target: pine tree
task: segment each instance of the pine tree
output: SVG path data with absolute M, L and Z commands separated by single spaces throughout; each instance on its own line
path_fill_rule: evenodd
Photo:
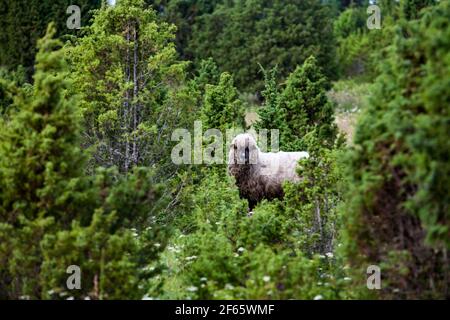
M 205 86 L 208 84 L 217 85 L 219 81 L 221 73 L 220 72 L 217 65 L 212 58 L 210 58 L 201 61 L 198 68 L 198 73 L 194 79 L 195 85 L 198 86 L 202 93 L 204 95 Z
M 425 8 L 433 5 L 436 4 L 436 0 L 402 0 L 400 3 L 400 8 L 401 14 L 404 18 L 409 20 L 416 19 L 420 16 L 420 14 L 421 10 Z
M 160 17 L 165 21 L 177 26 L 176 39 L 177 50 L 182 58 L 185 60 L 191 60 L 193 58 L 187 50 L 187 46 L 190 39 L 193 35 L 192 30 L 193 26 L 198 18 L 205 14 L 209 14 L 213 12 L 216 7 L 224 2 L 223 0 L 210 0 L 206 1 L 202 0 L 192 0 L 188 1 L 182 0 L 146 0 L 146 3 L 151 4 L 154 9 L 158 11 Z
M 281 145 L 285 145 L 285 136 L 288 130 L 287 124 L 285 120 L 286 118 L 285 110 L 280 105 L 280 89 L 277 80 L 277 75 L 278 71 L 276 67 L 268 71 L 263 69 L 265 84 L 265 89 L 261 92 L 264 99 L 264 104 L 257 110 L 259 118 L 255 126 L 257 130 L 273 130 L 271 129 L 279 130 Z M 269 138 L 268 145 L 271 145 L 271 141 Z

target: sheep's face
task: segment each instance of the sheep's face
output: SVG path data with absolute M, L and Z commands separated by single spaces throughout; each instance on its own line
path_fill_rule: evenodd
M 256 164 L 258 159 L 258 153 L 259 151 L 254 138 L 249 134 L 238 134 L 233 140 L 230 146 L 229 159 L 229 164 L 232 165 L 247 165 L 245 166 Z

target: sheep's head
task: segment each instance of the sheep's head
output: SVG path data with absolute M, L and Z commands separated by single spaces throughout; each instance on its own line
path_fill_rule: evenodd
M 231 174 L 235 175 L 232 169 L 241 169 L 248 168 L 249 166 L 257 164 L 258 160 L 258 156 L 259 150 L 257 146 L 256 142 L 252 135 L 246 133 L 244 134 L 240 134 L 235 137 L 230 145 L 229 158 L 229 169 Z

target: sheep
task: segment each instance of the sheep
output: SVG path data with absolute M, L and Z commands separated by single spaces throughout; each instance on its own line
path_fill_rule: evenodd
M 286 181 L 298 182 L 300 179 L 296 172 L 296 168 L 297 164 L 300 159 L 309 158 L 308 152 L 289 152 L 265 153 L 260 151 L 253 136 L 247 133 L 236 135 L 236 137 L 231 141 L 228 162 L 228 173 L 235 178 L 237 186 L 239 190 L 240 197 L 248 200 L 250 213 L 259 201 L 265 199 L 272 200 L 277 198 L 282 199 L 284 195 L 282 185 Z

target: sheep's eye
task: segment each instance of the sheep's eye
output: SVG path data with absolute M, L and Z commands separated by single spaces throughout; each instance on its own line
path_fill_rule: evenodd
M 234 149 L 237 150 L 237 146 L 235 145 L 234 144 Z

